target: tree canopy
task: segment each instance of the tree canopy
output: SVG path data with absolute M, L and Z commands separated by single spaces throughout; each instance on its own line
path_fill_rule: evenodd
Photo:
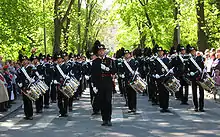
M 167 49 L 178 44 L 186 45 L 190 44 L 203 51 L 204 49 L 214 47 L 219 47 L 220 41 L 220 4 L 219 0 L 193 0 L 189 1 L 183 0 L 112 0 L 112 4 L 106 8 L 105 5 L 109 0 L 42 0 L 0 0 L 0 55 L 4 55 L 4 59 L 17 59 L 19 51 L 29 56 L 30 52 L 33 47 L 37 48 L 37 54 L 41 53 L 46 54 L 53 54 L 61 50 L 78 54 L 84 54 L 87 50 L 91 49 L 95 40 L 98 39 L 104 43 L 113 52 L 122 47 L 131 50 L 137 47 L 143 48 L 146 47 L 152 47 L 157 44 Z

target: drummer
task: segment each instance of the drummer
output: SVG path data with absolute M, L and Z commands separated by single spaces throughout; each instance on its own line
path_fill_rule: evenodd
M 162 113 L 166 112 L 170 112 L 168 108 L 169 106 L 169 91 L 167 91 L 165 87 L 162 83 L 164 81 L 166 73 L 170 70 L 168 70 L 168 65 L 169 61 L 168 58 L 167 58 L 163 56 L 164 52 L 162 48 L 163 47 L 159 47 L 157 48 L 158 56 L 155 60 L 155 65 L 153 71 L 154 69 L 154 76 L 156 80 L 158 88 L 159 98 L 159 102 L 161 110 L 159 111 Z
M 132 56 L 131 52 L 129 50 L 125 50 L 124 53 L 124 58 L 125 60 L 130 66 L 134 72 L 130 72 L 126 65 L 124 63 L 124 67 L 122 67 L 126 70 L 124 70 L 125 74 L 125 94 L 127 93 L 128 102 L 128 106 L 129 110 L 128 113 L 136 113 L 137 100 L 137 96 L 136 92 L 129 84 L 132 80 L 134 76 L 134 73 L 138 73 L 134 71 L 138 68 L 136 68 L 137 65 L 135 64 L 135 60 Z

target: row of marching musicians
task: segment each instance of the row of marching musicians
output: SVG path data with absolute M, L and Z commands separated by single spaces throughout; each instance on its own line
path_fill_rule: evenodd
M 178 45 L 177 49 L 172 47 L 169 54 L 161 48 L 157 45 L 151 50 L 150 48 L 140 49 L 136 49 L 132 52 L 127 51 L 123 48 L 116 52 L 117 63 L 117 71 L 119 87 L 122 96 L 124 96 L 126 104 L 129 108 L 129 113 L 131 112 L 135 113 L 137 104 L 136 98 L 136 94 L 141 92 L 143 95 L 148 94 L 149 98 L 153 105 L 159 105 L 161 109 L 160 112 L 170 112 L 169 107 L 169 96 L 172 95 L 178 100 L 180 100 L 180 105 L 188 105 L 188 101 L 189 87 L 191 84 L 192 90 L 194 109 L 194 111 L 198 112 L 204 112 L 204 90 L 211 91 L 211 92 L 215 90 L 215 81 L 212 80 L 208 74 L 204 65 L 204 60 L 203 56 L 196 55 L 196 49 L 188 44 L 186 48 L 184 46 Z M 219 54 L 216 60 L 219 60 L 220 56 Z M 197 94 L 199 89 L 199 99 Z M 215 70 L 215 66 L 213 66 L 213 70 Z
M 69 55 L 65 52 L 57 53 L 53 57 L 49 55 L 45 56 L 40 54 L 39 57 L 32 54 L 30 58 L 26 57 L 28 56 L 19 55 L 19 59 L 22 66 L 17 70 L 18 72 L 16 81 L 22 92 L 25 117 L 28 121 L 33 119 L 33 108 L 32 103 L 35 102 L 36 109 L 36 113 L 42 113 L 43 109 L 49 109 L 50 99 L 52 104 L 57 102 L 59 110 L 59 117 L 64 117 L 68 116 L 68 110 L 72 111 L 73 100 L 78 100 L 85 88 L 85 79 L 82 74 L 86 72 L 84 68 L 85 57 Z

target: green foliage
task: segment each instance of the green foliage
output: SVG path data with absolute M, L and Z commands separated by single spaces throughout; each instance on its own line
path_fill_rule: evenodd
M 139 42 L 141 38 L 139 33 L 138 35 L 138 28 L 137 23 L 146 24 L 141 30 L 146 36 L 145 45 L 152 47 L 152 36 L 157 44 L 165 48 L 165 49 L 169 49 L 173 45 L 173 41 L 174 29 L 177 23 L 180 25 L 181 39 L 181 44 L 185 46 L 188 43 L 194 46 L 197 46 L 198 36 L 197 32 L 198 26 L 197 15 L 196 8 L 198 0 L 193 0 L 189 1 L 183 0 L 176 0 L 175 4 L 173 0 L 147 0 L 149 1 L 141 0 L 115 0 L 114 7 L 112 21 L 121 20 L 119 22 L 120 30 L 117 35 L 117 38 L 119 42 L 119 47 L 124 47 L 128 48 L 128 45 L 140 44 Z M 220 43 L 220 31 L 219 33 L 220 25 L 220 11 L 219 13 L 220 8 L 217 4 L 218 0 L 205 0 L 205 14 L 206 26 L 207 27 L 203 28 L 206 32 L 208 38 L 209 46 L 212 47 L 218 47 Z M 174 20 L 174 10 L 175 6 L 178 7 L 179 5 L 179 12 L 177 20 Z M 147 12 L 151 21 L 152 25 L 147 24 L 146 13 Z M 140 2 L 144 3 L 144 6 L 140 4 Z M 131 43 L 130 39 L 134 39 Z M 125 36 L 127 41 L 125 41 Z
M 15 59 L 18 55 L 18 51 L 21 50 L 26 49 L 26 50 L 25 54 L 32 46 L 36 46 L 33 44 L 38 44 L 39 41 L 34 39 L 33 35 L 38 36 L 39 36 L 39 29 L 41 25 L 42 27 L 42 12 L 39 8 L 39 4 L 40 6 L 42 4 L 37 0 L 15 1 L 17 0 L 4 0 L 0 1 L 0 33 L 1 31 L 0 40 L 0 44 L 1 48 L 0 53 L 4 55 L 5 59 Z M 34 40 L 36 42 L 31 41 L 30 38 Z M 33 43 L 32 45 L 30 44 Z
M 136 48 L 132 45 L 138 45 L 141 38 L 139 33 L 139 32 L 143 33 L 141 35 L 146 35 L 146 39 L 145 43 L 148 47 L 152 47 L 152 36 L 156 42 L 157 43 L 162 46 L 166 48 L 172 46 L 172 40 L 173 36 L 172 36 L 174 25 L 175 27 L 173 16 L 173 4 L 171 1 L 163 0 L 149 0 L 144 6 L 137 0 L 132 1 L 120 0 L 119 1 L 115 1 L 115 5 L 116 9 L 113 14 L 118 14 L 117 18 L 113 18 L 116 20 L 122 20 L 118 23 L 120 23 L 120 30 L 117 36 L 119 43 L 119 47 L 124 47 L 124 45 L 127 49 L 130 45 L 130 48 Z M 149 24 L 148 20 L 146 16 L 146 12 L 149 16 L 150 20 L 152 24 L 153 25 Z
M 205 9 L 206 23 L 206 27 L 205 29 L 208 36 L 208 43 L 210 47 L 219 47 L 220 45 L 220 30 L 219 32 L 220 28 L 220 9 L 218 9 L 216 1 L 212 0 L 209 0 L 205 1 Z
M 78 0 L 75 1 L 68 16 L 70 20 L 69 28 L 66 36 L 68 36 L 68 44 L 67 51 L 77 53 L 77 45 L 80 45 L 83 51 L 84 52 L 92 47 L 95 40 L 98 39 L 105 42 L 104 43 L 112 52 L 122 47 L 131 50 L 137 47 L 144 39 L 144 44 L 148 47 L 153 47 L 154 40 L 159 45 L 168 50 L 173 45 L 174 29 L 177 24 L 180 24 L 181 36 L 181 44 L 184 46 L 189 43 L 195 46 L 197 45 L 198 37 L 197 31 L 198 29 L 198 25 L 196 8 L 198 0 L 189 0 L 191 1 L 182 0 L 169 0 L 115 0 L 112 8 L 108 9 L 103 9 L 103 1 L 97 0 L 82 0 L 82 4 L 80 14 L 82 15 L 78 17 L 77 8 L 78 10 Z M 54 39 L 54 0 L 44 0 L 44 6 L 42 0 L 0 0 L 0 55 L 4 55 L 4 59 L 17 59 L 19 50 L 30 57 L 30 52 L 33 47 L 37 47 L 37 54 L 44 53 L 44 33 L 43 28 L 46 27 L 46 35 L 47 53 L 52 54 Z M 208 43 L 210 47 L 219 47 L 220 41 L 220 5 L 218 0 L 204 0 L 205 4 L 205 25 L 204 29 L 208 39 Z M 62 4 L 59 8 L 59 12 L 64 15 L 70 0 L 64 0 Z M 90 5 L 94 4 L 89 24 L 85 24 L 88 22 L 88 10 L 85 5 L 86 1 Z M 64 33 L 62 29 L 61 44 L 61 49 L 65 51 Z M 179 12 L 177 20 L 174 19 L 174 9 L 179 5 Z M 80 23 L 80 39 L 78 36 L 78 26 Z M 89 32 L 85 35 L 86 25 Z M 64 22 L 64 27 L 66 23 Z

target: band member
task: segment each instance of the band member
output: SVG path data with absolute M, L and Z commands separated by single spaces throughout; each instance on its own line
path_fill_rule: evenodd
M 129 105 L 128 104 L 127 98 L 127 94 L 125 88 L 125 76 L 124 67 L 123 60 L 124 48 L 122 48 L 116 52 L 116 59 L 117 57 L 116 61 L 116 65 L 118 78 L 118 82 L 120 93 L 123 97 L 124 95 L 125 101 L 125 106 Z
M 59 117 L 65 117 L 69 116 L 67 114 L 68 103 L 68 99 L 62 92 L 62 90 L 61 92 L 65 79 L 61 74 L 57 67 L 60 67 L 63 72 L 63 73 L 67 73 L 66 65 L 63 62 L 63 60 L 61 54 L 57 54 L 56 57 L 57 60 L 57 64 L 55 68 L 55 78 L 54 83 L 57 84 L 57 88 L 58 102 L 59 113 L 60 113 Z
M 82 92 L 82 85 L 81 81 L 82 73 L 82 62 L 80 56 L 81 55 L 76 55 L 76 58 L 73 66 L 72 69 L 71 69 L 74 76 L 80 83 L 80 84 L 77 90 L 74 95 L 74 99 L 77 100 L 79 100 L 79 98 Z
M 54 92 L 55 92 L 57 91 L 53 89 L 54 91 L 50 90 L 52 89 L 51 87 L 52 87 L 51 85 L 54 75 L 54 67 L 52 63 L 52 58 L 48 53 L 47 58 L 43 65 L 44 69 L 43 68 L 44 72 L 44 79 L 45 83 L 49 88 L 44 95 L 44 108 L 48 109 L 49 107 L 49 102 L 50 94 L 51 92 L 51 96 L 54 96 Z M 56 101 L 56 98 L 54 97 L 50 97 L 53 98 L 52 101 L 53 103 L 55 99 Z
M 26 77 L 23 71 L 21 70 L 24 69 L 26 70 L 28 75 L 32 74 L 31 73 L 31 69 L 33 68 L 28 68 L 31 66 L 28 66 L 28 60 L 27 56 L 19 56 L 20 58 L 21 64 L 22 62 L 22 66 L 21 68 L 16 71 L 18 71 L 17 76 L 17 77 L 16 81 L 18 85 L 22 91 L 23 100 L 24 110 L 25 117 L 24 119 L 28 120 L 32 120 L 33 118 L 33 112 L 32 101 L 23 93 L 27 92 L 28 88 L 28 86 L 30 83 L 30 82 Z
M 157 51 L 158 45 L 157 45 L 152 49 L 153 55 L 152 55 L 150 51 L 149 53 L 149 58 L 147 64 L 148 62 L 149 72 L 149 86 L 148 84 L 149 92 L 149 101 L 152 101 L 152 105 L 157 105 L 159 104 L 158 89 L 155 76 L 155 64 L 156 66 L 155 60 L 157 56 Z
M 46 71 L 45 73 L 48 74 L 48 78 L 50 76 L 50 78 L 52 78 L 52 80 L 50 84 L 51 84 L 51 89 L 50 90 L 51 103 L 56 103 L 56 99 L 57 99 L 57 88 L 56 88 L 56 84 L 54 84 L 55 76 L 54 75 L 55 75 L 55 67 L 56 67 L 55 58 L 54 57 L 50 57 L 50 56 L 47 58 L 48 59 L 48 62 L 50 65 L 48 65 L 48 66 L 50 66 L 50 69 L 49 68 L 48 69 L 46 64 L 46 68 L 45 68 L 46 70 L 49 69 L 49 71 Z M 45 79 L 47 79 L 46 77 L 47 77 L 47 76 L 45 76 Z M 52 74 L 52 77 L 51 77 Z M 49 74 L 48 73 L 49 73 Z
M 87 51 L 87 53 L 86 54 L 88 59 L 90 59 L 90 62 L 88 62 L 88 66 L 87 70 L 85 74 L 85 78 L 87 79 L 90 91 L 90 95 L 91 103 L 93 110 L 92 116 L 93 115 L 99 115 L 100 113 L 99 114 L 100 109 L 99 96 L 99 92 L 96 92 L 93 90 L 93 86 L 91 74 L 92 65 L 92 61 L 96 59 L 97 57 L 93 52 Z
M 70 78 L 70 72 L 72 65 L 70 61 L 69 63 L 69 57 L 67 53 L 65 52 L 64 51 L 62 55 L 63 57 L 63 62 L 61 66 L 62 70 L 64 73 L 68 78 L 66 79 Z M 69 111 L 72 111 L 73 97 L 70 97 L 68 101 L 69 105 Z
M 163 55 L 164 51 L 163 51 L 162 47 L 158 47 L 157 49 L 158 53 L 158 57 L 155 60 L 155 68 L 153 69 L 154 71 L 154 77 L 156 78 L 157 86 L 158 86 L 159 100 L 160 108 L 161 108 L 160 112 L 164 113 L 165 112 L 170 112 L 168 108 L 169 106 L 169 91 L 167 91 L 167 90 L 163 84 L 162 84 L 166 77 L 166 73 L 169 71 L 168 68 L 169 63 L 167 58 L 164 58 Z
M 42 75 L 39 74 L 42 74 L 42 70 L 43 68 L 42 64 L 39 63 L 38 59 L 34 54 L 30 59 L 32 62 L 33 67 L 32 69 L 33 71 L 32 76 L 35 80 L 35 81 L 39 79 L 41 80 L 43 79 Z M 36 113 L 42 113 L 43 111 L 42 112 L 43 108 L 43 95 L 39 95 L 41 96 L 35 101 L 36 109 Z
M 204 68 L 204 60 L 202 56 L 197 56 L 196 58 L 196 51 L 194 47 L 187 47 L 189 48 L 188 51 L 190 51 L 191 58 L 189 59 L 188 64 L 189 70 L 189 74 L 191 78 L 192 84 L 192 91 L 193 97 L 194 109 L 196 112 L 201 111 L 199 112 L 204 112 L 204 89 L 196 82 L 201 80 L 201 75 Z M 197 87 L 199 87 L 199 104 L 198 102 L 197 91 Z
M 171 57 L 171 65 L 174 69 L 173 68 L 174 76 L 178 79 L 179 79 L 181 86 L 179 90 L 175 94 L 175 96 L 177 100 L 181 100 L 181 104 L 184 105 L 188 105 L 187 100 L 188 102 L 188 85 L 184 79 L 186 74 L 187 69 L 186 64 L 184 60 L 185 52 L 185 48 L 182 46 L 178 45 L 176 51 L 174 47 L 172 47 L 170 51 Z M 183 87 L 185 87 L 185 91 L 183 94 Z
M 176 66 L 175 68 L 174 66 L 174 74 L 180 81 L 181 86 L 179 91 L 180 95 L 181 105 L 188 105 L 188 100 L 189 86 L 190 82 L 187 75 L 187 64 L 186 60 L 187 61 L 189 57 L 190 56 L 186 55 L 186 51 L 184 47 L 179 45 L 178 45 L 177 49 L 178 55 L 176 58 L 175 62 L 177 63 Z
M 133 79 L 136 74 L 134 73 L 137 73 L 136 70 L 137 68 L 136 67 L 137 65 L 134 59 L 133 57 L 132 59 L 131 52 L 130 54 L 129 50 L 125 50 L 124 56 L 125 60 L 130 66 L 134 72 L 130 72 L 130 71 L 126 65 L 124 66 L 125 70 L 125 81 L 126 89 L 128 100 L 128 106 L 129 110 L 128 113 L 134 113 L 136 112 L 137 100 L 137 94 L 135 90 L 129 85 L 130 81 L 131 83 Z
M 102 119 L 103 121 L 102 126 L 112 126 L 111 120 L 112 108 L 112 94 L 113 90 L 112 83 L 112 75 L 115 74 L 116 70 L 112 59 L 107 57 L 106 56 L 105 49 L 106 49 L 104 45 L 100 44 L 98 44 L 94 46 L 93 49 L 94 54 L 97 54 L 98 58 L 94 59 L 92 63 L 92 81 L 94 86 L 93 90 L 97 92 L 98 90 L 100 97 L 100 104 Z

